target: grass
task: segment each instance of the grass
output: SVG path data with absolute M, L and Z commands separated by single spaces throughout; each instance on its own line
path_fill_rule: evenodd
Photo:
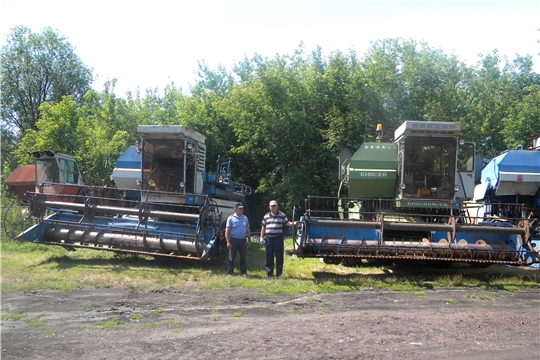
M 42 326 L 44 325 L 44 321 L 41 320 L 41 316 L 43 315 L 37 315 L 33 317 L 28 319 L 27 322 L 29 326 L 36 327 Z
M 111 316 L 105 321 L 98 321 L 94 323 L 94 326 L 97 326 L 101 328 L 102 329 L 111 329 L 115 328 L 119 325 L 123 323 L 122 322 L 118 320 L 116 316 Z
M 11 312 L 9 309 L 2 312 L 5 312 L 1 314 L 1 320 L 8 320 L 17 321 L 21 319 L 27 315 L 22 313 L 18 311 Z
M 71 290 L 85 288 L 121 288 L 133 291 L 147 291 L 166 288 L 204 290 L 237 287 L 252 288 L 263 294 L 280 293 L 292 294 L 312 292 L 316 293 L 378 288 L 402 291 L 420 292 L 426 289 L 447 288 L 479 288 L 483 290 L 497 289 L 511 291 L 540 289 L 540 271 L 530 268 L 515 268 L 500 266 L 492 266 L 486 269 L 476 269 L 466 266 L 455 265 L 449 268 L 435 268 L 416 265 L 378 266 L 363 265 L 358 267 L 347 267 L 340 265 L 328 265 L 315 258 L 301 258 L 285 255 L 284 279 L 264 279 L 264 250 L 255 241 L 248 250 L 248 279 L 238 276 L 226 277 L 226 259 L 214 262 L 207 262 L 184 260 L 162 262 L 151 257 L 139 256 L 116 256 L 111 252 L 82 249 L 67 251 L 61 247 L 19 242 L 3 238 L 0 242 L 1 249 L 2 279 L 1 293 L 49 289 L 56 290 Z M 288 238 L 285 245 L 287 251 L 292 248 L 292 239 Z M 84 301 L 78 306 L 88 306 Z M 156 308 L 158 313 L 164 309 Z
M 500 298 L 495 295 L 486 293 L 482 293 L 478 294 L 469 294 L 465 295 L 465 299 L 480 300 L 487 300 L 494 301 Z
M 160 323 L 158 322 L 149 322 L 151 323 L 147 323 L 143 324 L 143 327 L 146 328 L 150 328 L 159 327 L 160 325 Z

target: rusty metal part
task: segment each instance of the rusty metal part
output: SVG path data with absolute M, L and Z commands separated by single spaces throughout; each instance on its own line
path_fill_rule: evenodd
M 98 247 L 91 245 L 70 244 L 59 242 L 53 242 L 39 241 L 35 243 L 42 244 L 60 246 L 67 249 L 80 248 L 113 252 L 117 253 L 121 253 L 137 255 L 146 255 L 155 257 L 174 258 L 192 260 L 204 260 L 208 258 L 203 257 L 199 257 L 182 255 L 163 253 L 156 252 L 138 251 L 123 249 L 116 248 Z M 218 258 L 226 257 L 223 255 Z
M 468 263 L 491 264 L 509 265 L 518 266 L 523 265 L 523 262 L 519 261 L 495 260 L 483 260 L 460 258 L 434 258 L 418 256 L 406 256 L 402 255 L 398 256 L 380 255 L 333 255 L 323 254 L 315 255 L 297 254 L 298 257 L 303 258 L 313 258 L 313 257 L 325 259 L 325 258 L 330 259 L 330 262 L 335 263 L 339 263 L 339 260 L 350 259 L 366 259 L 389 260 L 401 260 L 422 261 L 445 262 Z
M 79 243 L 80 245 L 91 244 L 96 247 L 101 246 L 105 246 L 109 248 L 121 248 L 134 250 L 139 249 L 144 249 L 144 251 L 154 251 L 164 253 L 175 253 L 173 252 L 193 254 L 197 256 L 202 252 L 199 245 L 198 240 L 195 235 L 188 235 L 176 236 L 176 239 L 168 239 L 161 236 L 151 236 L 146 233 L 139 234 L 127 233 L 118 233 L 105 231 L 92 228 L 80 228 L 73 226 L 60 226 L 48 227 L 45 232 L 44 237 L 47 241 L 54 242 L 61 242 L 65 244 Z

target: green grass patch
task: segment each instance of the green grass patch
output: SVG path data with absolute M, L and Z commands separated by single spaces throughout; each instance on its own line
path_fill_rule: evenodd
M 485 300 L 494 301 L 500 299 L 501 297 L 494 294 L 486 293 L 481 293 L 477 294 L 475 293 L 473 294 L 467 294 L 463 297 L 466 299 L 477 300 Z
M 27 319 L 27 322 L 29 326 L 36 327 L 42 326 L 44 325 L 44 321 L 41 320 L 42 315 L 36 315 L 31 318 Z
M 455 302 L 457 301 L 452 298 L 448 298 L 450 299 L 445 299 L 445 303 L 448 304 L 452 304 L 457 303 Z
M 152 328 L 161 326 L 159 322 L 149 322 L 151 323 L 147 323 L 143 324 L 143 327 L 148 328 Z
M 158 314 L 160 314 L 165 310 L 161 307 L 158 307 L 154 309 L 154 312 Z
M 240 287 L 251 288 L 263 294 L 282 293 L 291 295 L 301 293 L 330 293 L 340 291 L 374 289 L 420 292 L 426 289 L 449 288 L 479 288 L 485 290 L 540 290 L 540 279 L 538 271 L 533 269 L 496 266 L 480 269 L 457 265 L 446 268 L 437 268 L 410 264 L 373 266 L 364 262 L 361 266 L 351 267 L 326 264 L 316 258 L 304 259 L 289 255 L 285 256 L 284 279 L 264 279 L 264 249 L 254 242 L 248 251 L 248 277 L 226 277 L 227 263 L 226 259 L 214 262 L 205 262 L 184 260 L 162 261 L 143 256 L 116 256 L 110 252 L 85 249 L 70 252 L 61 247 L 19 242 L 3 238 L 0 242 L 2 270 L 2 281 L 1 294 L 14 291 L 57 290 L 71 290 L 85 288 L 117 288 L 135 291 L 150 291 L 163 288 L 205 290 Z M 290 237 L 286 242 L 286 251 L 290 251 L 293 245 Z M 80 302 L 78 306 L 87 306 L 88 302 Z M 14 318 L 15 314 L 3 314 Z M 214 301 L 212 305 L 217 306 L 218 302 Z
M 241 317 L 244 315 L 240 312 L 234 312 L 232 316 L 235 317 Z
M 46 330 L 48 331 L 44 331 L 44 335 L 54 335 L 59 331 L 55 330 Z
M 130 318 L 133 320 L 137 320 L 142 318 L 143 316 L 140 314 L 132 314 Z
M 102 329 L 110 329 L 118 327 L 122 322 L 118 320 L 116 316 L 111 316 L 107 319 L 109 320 L 101 321 L 96 321 L 93 326 L 97 326 L 101 328 Z
M 17 321 L 21 319 L 27 315 L 17 310 L 13 311 L 8 310 L 4 310 L 4 313 L 1 314 L 1 320 L 8 320 Z

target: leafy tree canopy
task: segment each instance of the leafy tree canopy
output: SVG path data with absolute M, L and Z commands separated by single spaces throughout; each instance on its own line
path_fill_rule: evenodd
M 251 186 L 255 193 L 248 201 L 264 212 L 270 198 L 277 199 L 284 210 L 289 211 L 296 205 L 300 212 L 306 195 L 336 195 L 338 188 L 338 154 L 343 147 L 355 151 L 363 142 L 374 140 L 376 123 L 384 124 L 385 134 L 391 138 L 394 130 L 405 120 L 459 121 L 463 124 L 465 140 L 476 142 L 479 153 L 489 157 L 509 148 L 530 144 L 531 138 L 539 136 L 540 78 L 532 70 L 532 57 L 519 56 L 511 62 L 500 58 L 496 50 L 481 57 L 475 66 L 467 66 L 453 55 L 449 55 L 422 42 L 400 39 L 385 39 L 373 42 L 369 50 L 360 58 L 355 52 L 333 52 L 325 56 L 320 47 L 307 54 L 302 44 L 291 54 L 264 58 L 257 54 L 243 59 L 229 71 L 221 65 L 212 70 L 204 61 L 199 64 L 199 79 L 187 96 L 171 83 L 161 96 L 156 90 L 148 90 L 145 95 L 128 93 L 125 98 L 114 95 L 114 81 L 106 85 L 102 92 L 87 91 L 82 78 L 69 92 L 51 92 L 49 97 L 40 98 L 35 119 L 28 121 L 14 98 L 2 103 L 2 113 L 14 115 L 1 125 L 8 134 L 25 134 L 21 139 L 13 135 L 11 140 L 18 145 L 17 151 L 10 149 L 20 164 L 27 162 L 26 151 L 47 148 L 73 153 L 94 184 L 106 184 L 115 159 L 137 139 L 136 128 L 142 124 L 181 124 L 203 133 L 207 143 L 207 170 L 213 172 L 218 155 L 233 161 L 233 177 Z M 17 28 L 1 56 L 13 56 L 8 64 L 28 63 L 28 69 L 44 67 L 54 69 L 53 62 L 30 56 L 25 62 L 9 50 L 14 49 L 15 38 L 29 39 L 31 34 L 23 28 Z M 3 82 L 14 83 L 20 79 L 16 72 L 9 72 Z M 64 40 L 56 36 L 58 48 L 66 48 Z M 52 36 L 47 29 L 40 37 Z M 82 66 L 83 74 L 90 75 L 89 70 Z

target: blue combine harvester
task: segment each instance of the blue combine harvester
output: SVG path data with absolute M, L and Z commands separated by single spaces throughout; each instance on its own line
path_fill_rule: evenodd
M 128 148 L 118 159 L 112 176 L 118 188 L 108 188 L 71 185 L 63 185 L 78 187 L 68 195 L 51 191 L 28 192 L 30 215 L 38 219 L 38 224 L 20 234 L 16 239 L 51 245 L 59 245 L 71 250 L 77 248 L 86 248 L 124 253 L 142 254 L 154 256 L 202 260 L 221 258 L 226 252 L 225 240 L 223 235 L 224 221 L 232 211 L 234 202 L 244 200 L 251 192 L 249 186 L 230 180 L 230 162 L 218 163 L 219 174 L 208 174 L 205 169 L 206 151 L 204 135 L 180 125 L 162 126 L 149 126 L 138 127 L 141 142 Z M 41 189 L 55 189 L 42 183 Z
M 414 261 L 447 263 L 456 262 L 480 266 L 495 264 L 522 266 L 540 262 L 540 258 L 535 246 L 540 230 L 539 217 L 540 151 L 510 151 L 493 160 L 494 165 L 488 165 L 482 173 L 484 193 L 475 202 L 472 194 L 482 192 L 474 186 L 479 180 L 479 162 L 475 152 L 474 144 L 463 142 L 460 123 L 421 121 L 406 121 L 394 132 L 394 141 L 388 141 L 379 127 L 377 142 L 365 143 L 351 156 L 349 150 L 340 153 L 340 186 L 338 197 L 308 197 L 295 235 L 294 250 L 299 257 L 317 257 L 330 264 L 356 265 L 363 260 Z

